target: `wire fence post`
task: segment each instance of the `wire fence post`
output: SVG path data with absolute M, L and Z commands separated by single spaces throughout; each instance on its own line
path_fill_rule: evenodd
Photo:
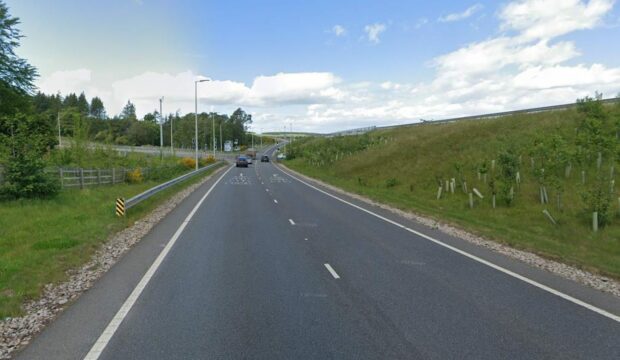
M 64 188 L 64 178 L 63 169 L 61 166 L 59 169 L 60 184 L 61 182 L 61 189 Z
M 79 177 L 80 185 L 80 189 L 83 189 L 84 187 L 84 179 L 83 168 L 80 168 L 79 171 Z

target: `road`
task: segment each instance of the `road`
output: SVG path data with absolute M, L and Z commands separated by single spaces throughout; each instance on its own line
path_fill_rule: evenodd
M 473 245 L 379 209 L 298 180 L 273 164 L 256 162 L 248 168 L 229 168 L 222 176 L 211 179 L 154 228 L 152 232 L 18 356 L 22 359 L 81 359 L 85 357 L 104 359 L 505 359 L 620 359 L 620 300 Z

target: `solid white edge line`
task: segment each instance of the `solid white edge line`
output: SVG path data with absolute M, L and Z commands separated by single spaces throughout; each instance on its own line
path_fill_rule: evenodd
M 336 272 L 331 266 L 329 263 L 325 263 L 324 265 L 330 273 L 335 279 L 339 279 L 340 277 Z
M 83 360 L 97 360 L 117 330 L 120 325 L 135 303 L 165 258 L 182 233 L 189 222 L 210 193 L 221 180 L 231 169 L 232 169 L 232 165 L 228 170 L 224 172 L 199 201 L 187 216 L 171 238 L 165 247 L 160 253 L 126 300 L 87 354 Z
M 492 268 L 555 295 L 615 321 L 620 323 L 620 316 L 614 314 L 566 294 L 533 280 L 474 255 L 450 245 L 442 242 L 432 237 L 407 227 L 399 223 L 331 194 L 308 183 L 302 180 L 282 169 L 278 167 L 280 171 L 301 183 L 315 190 L 364 212 L 421 237 L 438 245 L 446 248 Z
M 291 225 L 295 225 L 295 222 L 291 219 L 289 219 L 289 221 Z

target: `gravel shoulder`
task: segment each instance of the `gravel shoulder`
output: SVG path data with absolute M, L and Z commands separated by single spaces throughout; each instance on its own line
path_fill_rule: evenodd
M 39 299 L 23 304 L 25 315 L 20 317 L 6 318 L 0 322 L 0 359 L 10 359 L 16 352 L 30 343 L 36 334 L 42 330 L 83 293 L 90 288 L 104 274 L 126 253 L 146 235 L 179 204 L 203 184 L 228 167 L 222 166 L 209 175 L 173 195 L 147 215 L 129 227 L 111 236 L 91 258 L 88 262 L 81 267 L 68 272 L 69 280 L 58 284 L 47 284 L 44 289 L 43 294 Z

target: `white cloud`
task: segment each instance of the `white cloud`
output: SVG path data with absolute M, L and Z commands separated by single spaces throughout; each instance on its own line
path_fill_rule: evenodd
M 600 24 L 602 18 L 613 6 L 615 0 L 591 0 L 586 3 L 579 0 L 548 1 L 542 0 L 521 0 L 510 3 L 504 7 L 499 16 L 503 23 L 501 29 L 518 31 L 525 38 L 553 38 L 573 31 L 592 28 Z
M 47 93 L 55 93 L 59 92 L 63 93 L 74 92 L 80 92 L 84 90 L 84 86 L 89 84 L 91 80 L 91 71 L 87 69 L 76 69 L 78 70 L 62 71 L 58 71 L 47 77 L 38 84 L 41 91 Z
M 71 71 L 59 71 L 41 79 L 38 84 L 41 91 L 48 93 L 60 92 L 64 94 L 85 91 L 88 97 L 97 96 L 102 97 L 109 114 L 116 114 L 129 99 L 136 105 L 138 114 L 142 115 L 155 109 L 159 98 L 164 96 L 167 112 L 173 112 L 179 109 L 183 112 L 194 112 L 194 80 L 202 77 L 188 71 L 175 74 L 148 72 L 128 78 L 114 81 L 109 91 L 101 91 L 94 87 L 91 80 L 91 71 L 86 69 Z M 238 82 L 227 80 L 215 80 L 198 84 L 198 96 L 201 104 L 232 106 L 261 107 L 292 105 L 301 105 L 317 103 L 331 103 L 342 101 L 347 97 L 347 93 L 336 86 L 341 80 L 331 73 L 319 72 L 308 72 L 304 73 L 280 73 L 270 76 L 257 76 L 251 86 Z
M 366 32 L 368 41 L 372 43 L 376 44 L 380 43 L 380 40 L 379 35 L 387 29 L 385 24 L 379 23 L 374 23 L 376 24 L 367 25 L 365 26 L 364 31 Z
M 438 18 L 439 23 L 440 22 L 450 22 L 459 21 L 467 18 L 473 15 L 477 12 L 481 10 L 484 6 L 478 3 L 471 6 L 464 11 L 460 13 L 454 13 L 444 16 Z
M 340 25 L 334 25 L 331 30 L 331 31 L 336 37 L 345 36 L 347 32 L 346 28 Z

